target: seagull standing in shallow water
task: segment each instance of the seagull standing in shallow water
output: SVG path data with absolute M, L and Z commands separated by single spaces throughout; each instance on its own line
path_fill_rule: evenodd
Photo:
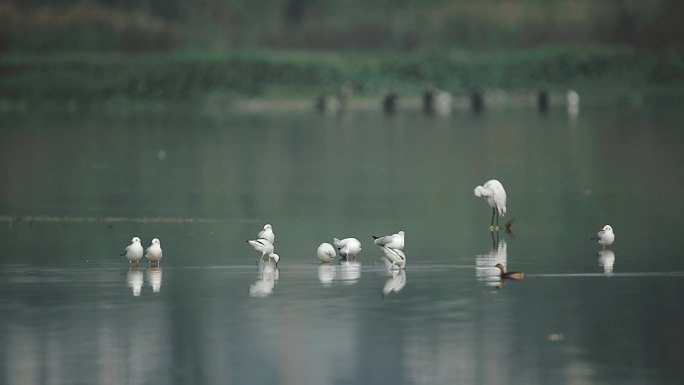
M 484 197 L 489 205 L 492 209 L 492 217 L 490 227 L 490 231 L 499 230 L 499 216 L 503 217 L 506 213 L 506 203 L 507 197 L 506 192 L 502 184 L 496 179 L 488 180 L 483 186 L 477 186 L 474 190 L 475 197 Z M 496 227 L 494 227 L 494 218 L 496 215 Z
M 596 240 L 599 245 L 603 246 L 604 250 L 608 246 L 613 244 L 615 239 L 615 235 L 611 226 L 606 224 L 602 229 L 600 229 L 598 233 L 596 238 L 592 238 L 592 240 Z
M 385 257 L 389 263 L 388 269 L 392 270 L 391 269 L 396 266 L 400 269 L 404 269 L 406 264 L 406 257 L 403 251 L 399 249 L 395 249 L 387 247 L 382 247 Z
M 381 237 L 372 236 L 375 244 L 381 247 L 385 255 L 385 257 L 390 263 L 388 267 L 391 270 L 395 265 L 401 269 L 405 268 L 406 261 L 406 257 L 403 251 L 405 243 L 405 231 L 399 231 L 398 233 Z
M 127 246 L 121 256 L 126 256 L 130 263 L 138 263 L 142 259 L 143 255 L 143 248 L 141 244 L 141 241 L 139 237 L 133 237 L 131 240 L 130 245 Z
M 271 258 L 275 263 L 277 267 L 277 265 L 280 257 L 274 253 L 274 248 L 273 244 L 266 239 L 261 238 L 254 240 L 249 240 L 246 242 L 253 246 L 255 250 L 261 252 L 262 254 L 259 262 L 262 262 L 264 257 L 268 257 L 270 262 Z
M 160 245 L 160 241 L 158 238 L 154 238 L 149 246 L 146 251 L 145 256 L 151 263 L 158 264 L 162 257 L 162 250 Z
M 377 236 L 372 236 L 376 245 L 383 247 L 391 248 L 392 249 L 403 250 L 404 247 L 405 233 L 404 231 L 399 231 L 398 233 L 386 236 L 379 237 Z
M 325 242 L 320 244 L 317 250 L 317 255 L 319 259 L 320 259 L 322 263 L 329 263 L 333 262 L 334 258 L 336 257 L 336 253 L 335 248 L 330 244 Z
M 274 233 L 270 224 L 266 224 L 263 228 L 257 235 L 257 239 L 264 239 L 268 240 L 271 244 L 275 244 L 275 237 Z
M 336 238 L 334 238 L 333 244 L 339 251 L 341 258 L 348 261 L 350 256 L 352 260 L 355 260 L 357 254 L 361 252 L 361 243 L 358 239 L 354 238 L 345 238 L 341 240 Z

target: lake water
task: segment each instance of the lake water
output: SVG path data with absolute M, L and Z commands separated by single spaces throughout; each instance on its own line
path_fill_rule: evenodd
M 373 110 L 339 116 L 322 116 L 309 111 L 208 116 L 179 112 L 125 118 L 90 114 L 7 115 L 0 117 L 0 244 L 0 384 L 441 384 L 682 384 L 684 355 L 684 239 L 682 232 L 684 157 L 684 111 L 677 107 L 618 105 L 584 106 L 575 118 L 556 107 L 544 115 L 527 108 L 490 109 L 478 115 L 456 110 L 450 117 L 428 117 L 415 110 L 387 116 Z M 483 199 L 474 197 L 473 188 L 491 178 L 501 179 L 508 192 L 508 219 L 515 218 L 511 234 L 489 232 L 490 209 Z M 314 254 L 318 245 L 335 237 L 357 237 L 364 243 L 359 265 L 320 266 Z M 165 254 L 160 267 L 131 268 L 119 254 L 133 236 L 141 236 L 144 245 L 159 237 Z M 406 272 L 388 272 L 370 236 L 394 233 L 406 231 Z M 274 226 L 279 267 L 255 265 L 259 256 L 247 243 L 266 222 Z M 525 280 L 500 283 L 490 273 L 496 261 L 527 274 Z M 605 223 L 614 227 L 617 241 L 606 253 L 590 240 Z

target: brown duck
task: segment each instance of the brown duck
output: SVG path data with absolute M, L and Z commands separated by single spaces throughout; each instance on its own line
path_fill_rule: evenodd
M 519 280 L 524 278 L 525 274 L 522 272 L 504 272 L 504 268 L 502 264 L 498 263 L 494 266 L 500 270 L 500 278 L 502 279 L 506 279 Z

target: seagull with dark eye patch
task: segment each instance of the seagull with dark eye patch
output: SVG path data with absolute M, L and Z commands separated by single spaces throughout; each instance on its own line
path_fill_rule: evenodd
M 268 257 L 269 261 L 273 260 L 277 266 L 280 257 L 274 253 L 274 248 L 273 244 L 266 239 L 257 239 L 255 240 L 247 240 L 247 244 L 248 243 L 253 246 L 255 250 L 262 253 L 261 257 L 259 262 L 263 262 L 264 257 Z
M 133 237 L 130 242 L 130 245 L 127 246 L 121 256 L 125 256 L 129 261 L 129 263 L 133 263 L 138 264 L 141 259 L 142 259 L 143 255 L 143 248 L 141 244 L 141 241 L 139 237 Z
M 611 226 L 610 225 L 606 225 L 597 233 L 597 237 L 590 239 L 594 240 L 605 249 L 607 245 L 608 246 L 613 244 L 615 240 L 615 235 Z

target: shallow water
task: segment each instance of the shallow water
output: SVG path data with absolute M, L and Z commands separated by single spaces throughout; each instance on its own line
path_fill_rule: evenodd
M 206 117 L 181 113 L 129 118 L 45 115 L 0 117 L 0 177 L 5 183 L 0 195 L 0 312 L 0 384 L 145 383 L 418 384 L 681 383 L 684 334 L 684 264 L 680 220 L 684 203 L 677 195 L 684 185 L 683 114 L 677 107 L 583 106 L 576 119 L 557 108 L 542 116 L 531 108 L 488 110 L 479 116 L 457 111 L 450 117 L 427 117 L 415 111 L 389 117 L 372 111 L 327 117 L 308 112 Z M 509 198 L 507 220 L 514 217 L 513 234 L 488 232 L 490 209 L 471 190 L 493 176 L 505 183 Z M 364 242 L 359 265 L 319 266 L 314 254 L 319 243 L 350 235 Z M 370 236 L 387 234 L 406 230 L 407 270 L 393 273 L 386 270 Z M 134 234 L 146 242 L 159 237 L 165 254 L 160 267 L 131 268 L 119 253 Z M 279 268 L 255 266 L 258 255 L 245 243 L 265 222 L 274 225 Z M 605 253 L 589 240 L 607 222 L 616 230 L 616 243 Z M 524 280 L 501 283 L 490 275 L 495 262 L 528 274 Z

